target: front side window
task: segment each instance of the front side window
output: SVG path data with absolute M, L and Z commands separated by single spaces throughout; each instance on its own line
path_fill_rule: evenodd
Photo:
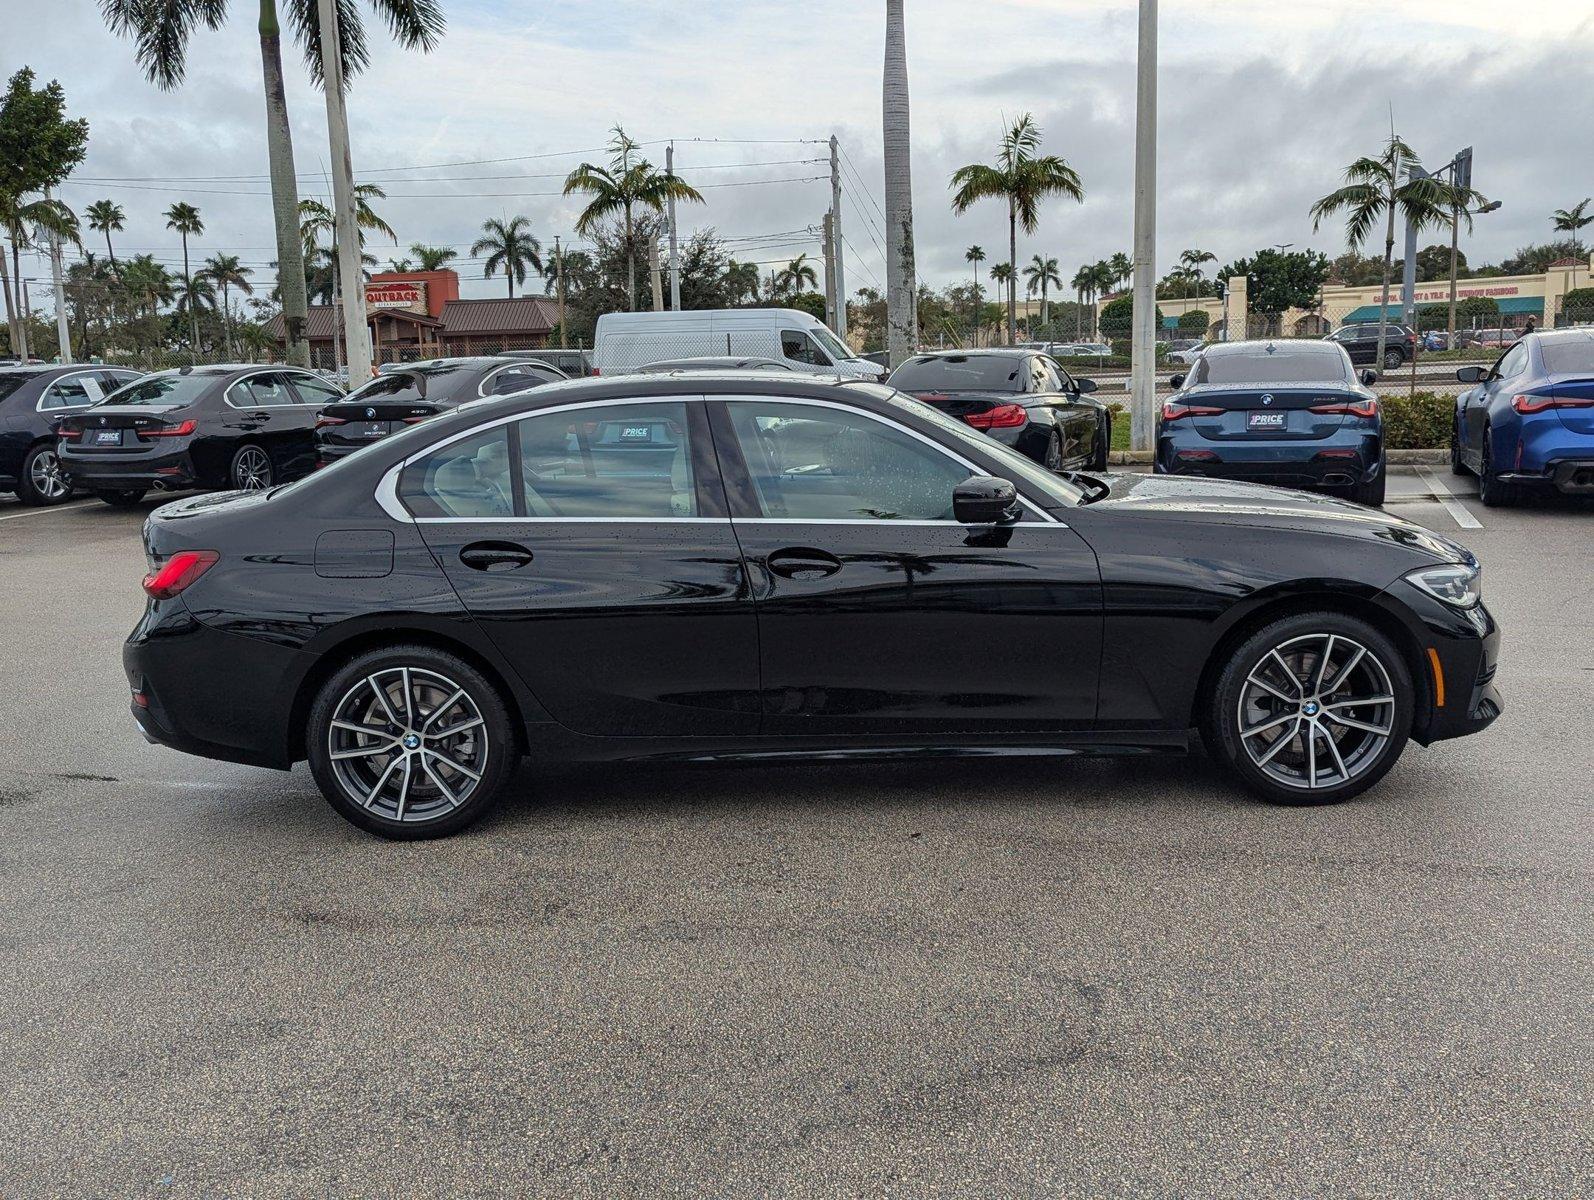
M 687 412 L 684 401 L 583 407 L 533 415 L 517 422 L 523 506 L 530 517 L 664 519 L 698 516 Z
M 1526 345 L 1519 343 L 1504 354 L 1497 364 L 1496 371 L 1496 377 L 1503 379 L 1512 378 L 1521 373 L 1528 363 L 1528 351 Z
M 783 355 L 790 360 L 812 365 L 827 366 L 831 364 L 810 337 L 802 331 L 782 330 L 781 341 Z
M 97 378 L 89 374 L 79 374 L 58 379 L 46 388 L 39 407 L 45 411 L 86 406 L 102 400 L 105 394 Z
M 764 517 L 822 522 L 844 520 L 952 520 L 953 488 L 972 473 L 967 467 L 898 428 L 854 412 L 822 406 L 750 400 L 731 402 L 727 405 Z
M 509 454 L 510 434 L 508 426 L 501 425 L 487 431 L 442 445 L 405 467 L 399 485 L 400 500 L 413 515 L 422 518 L 501 518 L 515 516 Z

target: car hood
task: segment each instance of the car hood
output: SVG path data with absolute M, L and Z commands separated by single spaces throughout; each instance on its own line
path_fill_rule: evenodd
M 1386 542 L 1427 553 L 1439 561 L 1457 563 L 1473 562 L 1471 552 L 1411 521 L 1346 500 L 1320 494 L 1231 480 L 1153 475 L 1094 475 L 1109 486 L 1110 493 L 1088 505 L 1090 511 L 1113 512 L 1173 522 L 1265 528 Z

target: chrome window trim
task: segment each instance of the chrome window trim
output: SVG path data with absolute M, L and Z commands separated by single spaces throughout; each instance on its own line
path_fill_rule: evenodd
M 449 445 L 523 419 L 579 409 L 658 404 L 678 404 L 705 401 L 702 393 L 680 393 L 672 395 L 580 401 L 506 415 L 466 429 L 417 451 L 392 465 L 379 480 L 373 499 L 392 517 L 405 523 L 476 522 L 576 522 L 729 521 L 733 518 L 699 517 L 658 518 L 530 517 L 461 517 L 417 518 L 403 507 L 398 497 L 398 481 L 405 467 Z M 829 400 L 786 396 L 752 396 L 735 394 L 713 396 L 714 401 L 743 401 L 824 407 L 867 418 L 912 437 L 976 474 L 985 473 L 979 466 L 924 434 L 882 415 L 852 405 Z M 1067 525 L 1020 493 L 1020 503 L 1038 519 L 1038 524 Z M 738 518 L 750 521 L 780 521 L 796 524 L 824 525 L 844 522 L 782 518 Z M 845 522 L 878 525 L 908 525 L 916 522 L 858 519 Z M 957 521 L 928 522 L 932 524 L 963 525 Z
M 313 407 L 309 405 L 300 405 L 291 401 L 284 404 L 268 404 L 256 403 L 245 406 L 234 403 L 231 396 L 233 389 L 243 382 L 264 374 L 279 374 L 291 377 L 297 374 L 305 374 L 302 369 L 280 366 L 268 366 L 240 375 L 227 385 L 222 397 L 225 404 L 237 411 L 246 411 L 262 409 Z
M 64 381 L 82 376 L 97 375 L 101 374 L 103 368 L 94 368 L 71 372 L 59 376 L 47 383 L 41 392 L 35 406 L 35 413 L 71 411 L 91 407 L 100 401 L 89 400 L 86 404 L 66 405 L 50 408 L 44 407 L 44 400 L 50 390 Z M 100 399 L 111 393 L 106 391 Z

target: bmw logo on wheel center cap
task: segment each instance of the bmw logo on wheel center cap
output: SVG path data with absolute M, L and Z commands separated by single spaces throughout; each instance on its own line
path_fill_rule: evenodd
M 1317 702 L 1313 701 L 1305 704 L 1302 711 L 1308 716 L 1315 716 L 1319 711 L 1319 706 Z
M 420 738 L 416 735 L 412 733 L 407 735 L 402 739 L 402 743 L 405 748 L 411 750 L 417 749 L 420 745 Z

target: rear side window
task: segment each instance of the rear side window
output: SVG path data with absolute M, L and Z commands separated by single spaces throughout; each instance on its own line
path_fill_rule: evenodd
M 45 411 L 85 406 L 95 403 L 105 397 L 98 377 L 90 374 L 80 374 L 60 378 L 46 388 L 41 398 L 39 408 Z
M 511 517 L 515 515 L 510 467 L 508 426 L 499 427 L 441 446 L 404 468 L 398 491 L 403 504 L 416 518 L 478 518 Z
M 230 403 L 238 408 L 284 406 L 294 404 L 296 399 L 288 384 L 286 374 L 279 372 L 269 372 L 247 377 L 232 385 L 227 394 Z
M 686 404 L 679 402 L 597 406 L 528 416 L 517 423 L 524 509 L 529 517 L 666 519 L 698 516 Z

